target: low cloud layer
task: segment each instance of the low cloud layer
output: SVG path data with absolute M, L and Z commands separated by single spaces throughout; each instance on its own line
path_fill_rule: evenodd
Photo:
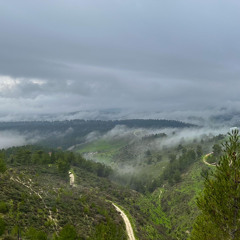
M 14 146 L 19 146 L 26 145 L 28 142 L 27 137 L 23 135 L 18 133 L 19 132 L 7 131 L 1 131 L 0 134 L 0 149 L 6 148 Z
M 0 119 L 16 119 L 24 118 L 33 119 L 40 114 L 60 114 L 77 111 L 98 111 L 104 109 L 120 108 L 125 112 L 158 111 L 167 113 L 176 112 L 200 112 L 211 109 L 219 111 L 222 107 L 238 109 L 240 105 L 239 91 L 240 87 L 240 49 L 239 45 L 240 33 L 238 24 L 240 20 L 239 10 L 240 4 L 236 1 L 210 1 L 204 0 L 162 1 L 148 0 L 130 1 L 106 0 L 98 1 L 37 1 L 32 2 L 27 0 L 19 1 L 13 0 L 0 2 L 1 53 L 0 58 Z M 123 112 L 120 117 L 125 117 Z

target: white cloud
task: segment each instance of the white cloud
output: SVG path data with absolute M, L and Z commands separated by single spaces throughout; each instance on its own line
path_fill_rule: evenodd
M 46 80 L 33 79 L 28 81 L 32 82 L 31 83 L 42 86 L 42 85 L 46 84 Z
M 8 91 L 11 90 L 16 87 L 16 85 L 20 84 L 20 80 L 11 78 L 10 76 L 0 76 L 0 92 Z

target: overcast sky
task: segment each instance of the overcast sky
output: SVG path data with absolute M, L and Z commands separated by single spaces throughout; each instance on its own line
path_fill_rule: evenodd
M 236 0 L 101 0 L 52 0 L 48 1 L 38 0 L 0 0 L 0 116 L 15 114 L 23 115 L 43 113 L 60 113 L 76 111 L 97 110 L 112 108 L 119 108 L 134 112 L 147 110 L 154 111 L 202 111 L 206 109 L 225 107 L 238 108 L 240 104 L 240 1 Z

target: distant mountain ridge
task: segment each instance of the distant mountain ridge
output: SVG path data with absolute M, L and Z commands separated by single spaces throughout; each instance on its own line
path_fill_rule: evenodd
M 32 138 L 39 137 L 34 142 L 38 144 L 47 146 L 52 147 L 60 147 L 66 149 L 74 145 L 84 143 L 88 134 L 95 132 L 102 134 L 106 133 L 114 128 L 119 125 L 123 125 L 131 129 L 132 128 L 160 129 L 167 128 L 185 128 L 196 127 L 196 125 L 191 124 L 173 120 L 145 120 L 141 119 L 123 120 L 106 121 L 100 120 L 80 120 L 76 120 L 54 121 L 29 121 L 7 122 L 0 122 L 0 131 L 11 131 L 18 132 L 21 134 L 26 135 L 26 138 Z
M 106 120 L 108 121 L 100 120 L 91 120 L 75 119 L 75 120 L 53 121 L 20 121 L 0 122 L 0 130 L 5 130 L 6 128 L 13 129 L 17 129 L 21 128 L 21 129 L 27 126 L 33 128 L 37 128 L 42 126 L 49 127 L 57 126 L 58 128 L 59 126 L 66 127 L 73 127 L 79 125 L 83 126 L 102 127 L 111 128 L 116 126 L 117 125 L 124 125 L 131 128 L 167 128 L 173 128 L 196 127 L 196 125 L 175 120 L 159 119 L 138 119 L 116 120 Z

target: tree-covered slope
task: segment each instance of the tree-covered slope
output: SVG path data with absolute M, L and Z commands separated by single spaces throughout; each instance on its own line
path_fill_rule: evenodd
M 126 239 L 126 233 L 125 226 L 122 219 L 111 203 L 113 202 L 118 205 L 123 209 L 130 219 L 134 228 L 135 234 L 137 239 L 172 239 L 168 235 L 168 222 L 165 218 L 161 208 L 158 204 L 158 199 L 152 200 L 139 193 L 113 183 L 105 177 L 110 173 L 109 168 L 99 163 L 95 163 L 84 159 L 80 156 L 70 152 L 54 151 L 50 152 L 33 146 L 25 146 L 1 151 L 1 157 L 7 164 L 7 170 L 4 169 L 0 175 L 0 221 L 2 232 L 0 232 L 3 239 L 14 238 L 19 234 L 25 239 Z M 75 187 L 70 187 L 68 173 L 69 169 L 73 172 L 75 177 Z M 72 238 L 66 238 L 66 234 L 71 234 L 68 232 L 74 232 Z
M 20 233 L 24 239 L 36 239 L 33 237 L 27 238 L 28 232 L 33 228 L 46 234 L 46 237 L 53 239 L 55 234 L 59 235 L 64 227 L 69 225 L 73 227 L 77 233 L 78 239 L 113 239 L 126 239 L 125 227 L 122 220 L 110 203 L 106 201 L 104 197 L 100 197 L 97 191 L 88 187 L 80 187 L 70 188 L 69 184 L 60 177 L 55 175 L 51 170 L 44 167 L 34 167 L 28 168 L 24 167 L 22 168 L 16 168 L 8 170 L 5 174 L 0 176 L 0 183 L 1 187 L 0 196 L 2 206 L 5 206 L 6 210 L 2 210 L 1 217 L 5 223 L 5 234 L 10 233 L 11 236 L 16 236 L 19 228 Z
M 65 149 L 77 144 L 84 143 L 87 135 L 93 132 L 98 132 L 99 134 L 103 134 L 111 130 L 119 125 L 123 125 L 129 128 L 144 128 L 148 129 L 177 128 L 189 128 L 194 126 L 194 125 L 178 121 L 170 120 L 153 120 L 133 119 L 131 120 L 101 121 L 102 120 L 88 120 L 54 121 L 40 121 L 4 122 L 0 122 L 0 131 L 11 131 L 18 132 L 25 135 L 26 140 L 33 141 L 45 146 L 58 147 Z

